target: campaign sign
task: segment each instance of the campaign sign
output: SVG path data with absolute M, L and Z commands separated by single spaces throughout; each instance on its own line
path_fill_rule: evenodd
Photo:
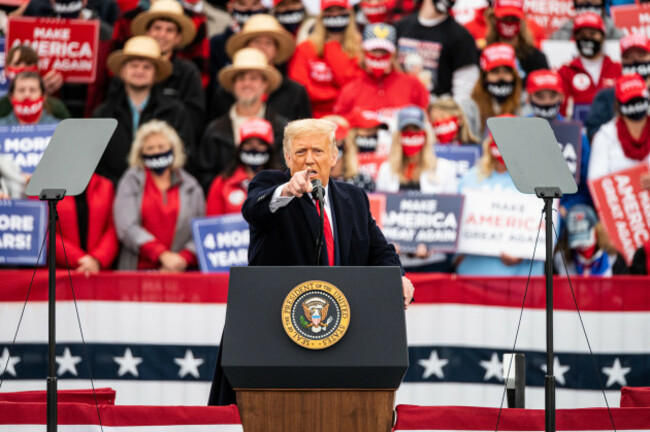
M 5 65 L 6 61 L 5 48 L 5 38 L 0 36 L 0 97 L 5 96 L 8 92 L 9 85 L 9 81 L 5 75 Z
M 581 130 L 582 126 L 580 122 L 565 122 L 555 121 L 550 123 L 558 143 L 566 161 L 570 171 L 579 185 L 580 179 L 581 162 L 582 150 L 582 134 Z
M 43 265 L 45 261 L 46 250 L 42 252 L 40 258 L 37 263 L 39 252 L 45 236 L 47 220 L 47 204 L 43 202 L 30 200 L 0 200 L 0 265 Z
M 641 189 L 640 178 L 649 173 L 648 166 L 643 163 L 631 168 L 594 180 L 589 180 L 588 185 L 593 198 L 601 221 L 610 235 L 610 239 L 617 249 L 625 258 L 629 266 L 637 248 L 650 240 L 650 191 Z
M 456 172 L 456 176 L 458 180 L 477 162 L 481 155 L 481 147 L 478 145 L 435 145 L 434 150 L 437 157 L 448 160 L 453 163 L 454 168 Z
M 205 273 L 216 272 L 227 272 L 231 266 L 246 266 L 248 262 L 249 230 L 248 224 L 243 218 L 241 214 L 231 214 L 227 215 L 192 219 L 192 229 L 200 270 Z
M 368 194 L 369 205 L 370 211 L 377 225 L 381 229 L 383 229 L 383 220 L 385 212 L 386 204 L 386 198 L 385 194 L 379 193 L 375 193 L 373 194 Z
M 7 155 L 14 161 L 24 174 L 33 174 L 33 173 L 50 141 L 57 124 L 49 124 L 47 125 L 26 125 L 0 126 L 0 155 Z
M 626 5 L 611 7 L 610 9 L 611 15 L 616 27 L 624 31 L 626 34 L 637 33 L 643 34 L 650 37 L 650 6 L 637 4 L 633 5 Z
M 573 4 L 573 0 L 524 0 L 524 12 L 526 17 L 535 21 L 544 30 L 546 37 L 549 37 L 568 20 L 574 16 Z
M 463 197 L 459 195 L 430 195 L 411 192 L 409 193 L 386 194 L 385 213 L 383 219 L 383 232 L 388 242 L 398 244 L 401 252 L 415 252 L 418 244 L 425 244 L 428 249 L 443 252 L 455 252 L 458 236 L 459 220 L 463 205 Z
M 53 70 L 61 73 L 66 82 L 79 83 L 93 83 L 96 77 L 99 42 L 99 20 L 79 20 L 48 18 L 10 17 L 7 24 L 6 41 L 6 51 L 17 45 L 29 45 L 37 52 L 39 60 L 39 70 L 43 74 Z
M 544 260 L 545 231 L 543 227 L 544 220 L 540 226 L 541 211 L 545 203 L 533 195 L 526 195 L 513 191 L 501 191 L 469 190 L 465 193 L 465 202 L 460 227 L 460 231 L 457 252 L 476 255 L 499 256 L 504 253 L 517 258 L 532 259 L 536 238 L 539 232 L 538 250 L 535 254 L 535 260 Z

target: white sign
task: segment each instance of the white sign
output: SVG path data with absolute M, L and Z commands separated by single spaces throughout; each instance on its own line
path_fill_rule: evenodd
M 533 195 L 526 195 L 513 191 L 503 191 L 465 190 L 465 202 L 462 217 L 458 242 L 457 253 L 478 255 L 499 256 L 503 253 L 517 258 L 532 259 L 536 239 L 539 230 L 539 238 L 534 260 L 545 261 L 545 220 L 540 217 L 544 204 L 542 200 Z M 554 223 L 557 228 L 556 217 L 557 212 L 554 212 Z

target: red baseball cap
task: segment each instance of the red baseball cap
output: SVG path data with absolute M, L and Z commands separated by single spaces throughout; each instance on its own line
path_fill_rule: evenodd
M 642 34 L 635 33 L 631 33 L 620 39 L 620 47 L 621 53 L 625 53 L 628 49 L 637 48 L 641 49 L 646 52 L 650 51 L 650 41 L 646 35 Z
M 532 94 L 544 90 L 550 90 L 564 95 L 564 91 L 562 83 L 562 79 L 556 71 L 545 69 L 541 69 L 531 72 L 528 76 L 526 89 L 529 94 Z
M 239 130 L 241 143 L 250 138 L 257 138 L 271 145 L 274 143 L 274 138 L 272 126 L 268 121 L 260 118 L 251 118 L 246 120 L 241 124 Z
M 637 74 L 622 75 L 616 82 L 615 91 L 615 98 L 621 103 L 625 103 L 634 98 L 641 97 L 648 98 L 648 91 L 645 82 L 641 76 Z
M 497 18 L 502 18 L 508 16 L 515 16 L 519 18 L 519 19 L 523 19 L 524 15 L 524 9 L 523 0 L 495 0 L 494 5 L 494 13 Z
M 323 11 L 330 7 L 338 6 L 345 9 L 349 9 L 350 5 L 348 0 L 321 0 L 321 11 Z
M 368 129 L 376 127 L 380 127 L 387 128 L 386 124 L 380 120 L 375 112 L 371 111 L 364 110 L 358 107 L 352 110 L 347 119 L 351 128 L 357 128 Z
M 580 14 L 575 17 L 574 22 L 573 32 L 574 34 L 583 28 L 588 28 L 595 29 L 600 31 L 604 34 L 606 30 L 604 22 L 601 16 L 593 12 L 585 12 Z
M 500 66 L 506 66 L 516 70 L 516 58 L 514 49 L 510 45 L 502 43 L 495 43 L 486 47 L 481 54 L 480 61 L 480 67 L 482 70 L 487 72 Z

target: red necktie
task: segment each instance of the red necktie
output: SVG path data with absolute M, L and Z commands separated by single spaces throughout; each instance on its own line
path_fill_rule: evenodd
M 330 266 L 333 266 L 335 262 L 334 253 L 334 240 L 329 220 L 325 210 L 324 223 L 324 237 L 328 255 L 328 261 Z M 320 217 L 320 206 L 316 200 L 316 209 Z

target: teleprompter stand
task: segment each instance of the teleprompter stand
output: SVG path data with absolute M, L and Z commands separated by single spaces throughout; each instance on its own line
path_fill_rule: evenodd
M 553 231 L 552 224 L 553 200 L 559 198 L 564 194 L 572 194 L 577 192 L 577 186 L 558 145 L 548 121 L 540 118 L 522 118 L 502 117 L 488 119 L 487 123 L 508 170 L 518 190 L 526 194 L 535 194 L 544 201 L 546 261 L 545 269 L 546 285 L 546 326 L 547 348 L 547 371 L 545 379 L 545 432 L 555 432 L 555 388 L 553 334 Z
M 57 387 L 56 364 L 56 239 L 57 203 L 66 196 L 76 196 L 84 191 L 117 125 L 117 121 L 113 119 L 68 119 L 59 123 L 25 191 L 28 196 L 38 196 L 40 200 L 47 201 L 49 210 L 48 225 L 49 229 L 48 278 L 48 366 L 47 389 L 47 432 L 57 432 Z

